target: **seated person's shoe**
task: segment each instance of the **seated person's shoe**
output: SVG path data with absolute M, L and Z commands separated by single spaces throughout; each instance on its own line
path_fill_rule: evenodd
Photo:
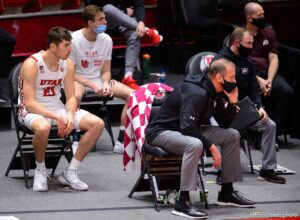
M 114 152 L 119 154 L 123 154 L 124 150 L 124 143 L 117 140 L 115 143 L 114 149 L 113 150 Z
M 79 179 L 77 174 L 77 170 L 75 169 L 66 169 L 68 168 L 64 169 L 61 175 L 58 179 L 59 183 L 63 185 L 70 186 L 72 189 L 80 191 L 87 191 L 88 189 L 88 185 Z
M 136 82 L 137 81 L 133 79 L 132 76 L 128 76 L 121 81 L 121 82 L 131 88 L 135 90 L 136 90 L 140 87 L 139 86 Z
M 258 179 L 261 180 L 266 180 L 271 182 L 283 184 L 286 183 L 286 179 L 283 177 L 278 176 L 274 170 L 267 170 L 261 169 L 259 173 Z
M 10 100 L 9 99 L 5 94 L 1 93 L 1 89 L 0 91 L 0 103 L 6 103 Z
M 147 29 L 146 32 L 146 36 L 148 36 L 148 37 L 154 45 L 158 45 L 162 42 L 163 38 L 161 35 L 159 35 L 158 31 L 153 28 L 149 29 Z
M 41 170 L 37 169 L 35 169 L 34 180 L 33 187 L 33 191 L 42 192 L 48 191 L 48 186 L 47 179 L 48 175 L 47 177 L 46 169 Z
M 188 218 L 207 218 L 208 216 L 208 214 L 200 210 L 199 210 L 192 205 L 190 201 L 181 202 L 177 201 L 175 203 L 174 209 L 172 212 L 172 214 Z
M 230 195 L 223 194 L 219 192 L 218 197 L 217 205 L 230 206 L 243 207 L 245 208 L 250 207 L 254 207 L 255 203 L 255 202 L 252 201 L 247 199 L 240 195 L 241 194 L 237 191 L 233 191 Z

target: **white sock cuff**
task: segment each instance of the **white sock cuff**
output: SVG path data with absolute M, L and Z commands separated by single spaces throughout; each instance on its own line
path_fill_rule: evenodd
M 125 130 L 125 126 L 121 125 L 120 128 L 120 130 Z
M 134 74 L 131 72 L 125 72 L 124 78 L 129 77 L 127 76 L 132 76 Z
M 36 167 L 39 171 L 40 170 L 46 169 L 45 165 L 45 161 L 44 161 L 40 163 L 36 161 Z
M 74 169 L 72 170 L 77 169 L 78 169 L 79 165 L 80 165 L 81 161 L 78 160 L 74 157 L 73 157 L 68 167 L 68 169 Z

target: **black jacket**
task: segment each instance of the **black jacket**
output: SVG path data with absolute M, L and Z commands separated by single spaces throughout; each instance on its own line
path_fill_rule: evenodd
M 87 0 L 87 4 L 89 5 L 92 4 L 97 5 L 102 7 L 107 4 L 111 4 L 123 11 L 126 12 L 126 8 L 129 7 L 133 7 L 134 11 L 134 16 L 137 20 L 138 22 L 141 21 L 145 22 L 145 15 L 144 0 Z
M 160 133 L 166 130 L 180 131 L 183 134 L 199 138 L 207 151 L 213 143 L 200 134 L 200 127 L 205 124 L 207 125 L 210 119 L 213 115 L 221 127 L 227 128 L 233 120 L 236 112 L 236 108 L 229 104 L 225 109 L 225 100 L 218 96 L 210 79 L 205 75 L 197 73 L 195 74 L 189 74 L 184 81 L 178 88 L 174 89 L 163 104 L 159 111 L 150 122 L 147 129 L 147 137 L 150 142 Z
M 253 66 L 251 62 L 246 58 L 240 58 L 242 57 L 236 55 L 231 51 L 229 47 L 226 47 L 219 51 L 219 55 L 216 56 L 215 59 L 222 57 L 223 57 L 229 60 L 235 64 L 236 68 L 236 78 L 239 96 L 239 100 L 240 100 L 247 96 L 256 104 L 258 108 L 262 107 L 261 93 Z

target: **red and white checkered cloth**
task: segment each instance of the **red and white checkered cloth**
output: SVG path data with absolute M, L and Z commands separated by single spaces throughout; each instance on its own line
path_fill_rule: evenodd
M 142 86 L 131 94 L 129 99 L 127 113 L 125 129 L 124 140 L 124 145 L 123 162 L 124 170 L 134 170 L 136 167 L 135 160 L 141 158 L 141 153 L 142 149 L 145 139 L 145 131 L 147 127 L 149 121 L 153 99 L 154 99 L 154 96 L 159 97 L 165 92 L 169 92 L 173 90 L 172 88 L 164 84 L 156 83 L 150 83 Z

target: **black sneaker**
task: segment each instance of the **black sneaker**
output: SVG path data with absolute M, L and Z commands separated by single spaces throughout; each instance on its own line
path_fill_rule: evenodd
M 175 204 L 174 209 L 172 212 L 172 214 L 188 218 L 207 218 L 208 216 L 208 214 L 198 209 L 192 205 L 190 201 L 180 202 L 176 201 Z
M 1 93 L 0 94 L 0 103 L 6 103 L 10 100 L 9 99 L 5 94 Z
M 242 207 L 246 208 L 250 207 L 254 207 L 255 203 L 255 202 L 252 201 L 247 199 L 240 195 L 241 194 L 237 191 L 233 191 L 230 195 L 223 194 L 219 192 L 218 197 L 217 205 L 230 206 Z
M 267 170 L 261 169 L 259 173 L 258 179 L 261 180 L 265 180 L 276 183 L 282 184 L 286 183 L 286 179 L 283 177 L 278 176 L 274 170 Z

